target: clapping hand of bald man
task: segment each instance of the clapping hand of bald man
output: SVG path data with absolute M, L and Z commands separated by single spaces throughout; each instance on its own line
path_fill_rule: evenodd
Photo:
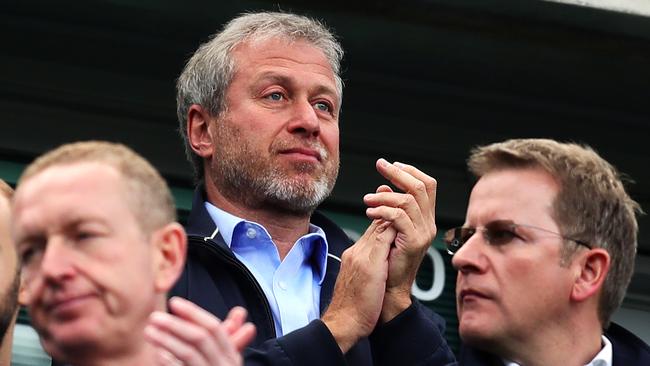
M 156 346 L 160 352 L 158 356 L 158 366 L 238 366 L 243 364 L 241 353 L 255 335 L 255 327 L 250 323 L 245 322 L 248 313 L 244 308 L 236 307 L 231 310 L 225 320 L 221 321 L 207 311 L 187 300 L 175 296 L 169 302 L 169 307 L 171 314 L 157 311 L 151 314 L 149 324 L 145 330 L 146 339 Z

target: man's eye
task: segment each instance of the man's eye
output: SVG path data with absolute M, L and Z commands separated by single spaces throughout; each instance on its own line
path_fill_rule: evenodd
M 76 240 L 79 241 L 91 239 L 95 237 L 97 235 L 91 232 L 78 232 L 75 237 Z
M 504 229 L 492 229 L 486 231 L 486 235 L 489 242 L 493 245 L 503 245 L 507 244 L 513 240 L 517 235 L 513 231 Z
M 22 264 L 28 264 L 33 257 L 34 251 L 30 248 L 21 252 L 20 256 Z
M 322 111 L 326 112 L 330 112 L 331 111 L 331 107 L 328 103 L 324 102 L 316 102 L 314 105 L 315 108 Z
M 274 101 L 278 101 L 283 100 L 283 96 L 282 94 L 278 92 L 274 92 L 267 95 L 266 98 Z
M 19 255 L 21 262 L 23 266 L 27 265 L 31 262 L 33 261 L 36 256 L 40 251 L 40 248 L 36 248 L 32 246 L 19 250 Z

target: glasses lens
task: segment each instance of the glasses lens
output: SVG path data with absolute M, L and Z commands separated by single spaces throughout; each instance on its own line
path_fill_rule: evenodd
M 515 229 L 515 224 L 510 221 L 494 221 L 485 225 L 484 232 L 485 237 L 488 242 L 492 245 L 498 246 L 507 244 L 511 242 L 516 236 Z
M 447 231 L 446 230 L 443 240 L 445 243 L 449 254 L 453 254 L 458 251 L 467 240 L 475 233 L 475 229 L 471 228 L 460 227 L 454 228 Z

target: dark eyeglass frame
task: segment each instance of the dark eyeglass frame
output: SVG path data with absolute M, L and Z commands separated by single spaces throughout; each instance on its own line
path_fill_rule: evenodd
M 450 255 L 454 255 L 476 232 L 481 231 L 484 237 L 489 244 L 493 246 L 499 246 L 507 244 L 517 235 L 516 229 L 519 227 L 542 231 L 576 243 L 591 249 L 593 248 L 589 243 L 565 236 L 559 233 L 535 226 L 524 224 L 518 224 L 510 220 L 496 220 L 488 223 L 482 227 L 458 227 L 447 230 L 442 239 L 446 246 L 447 251 Z M 496 233 L 510 232 L 516 235 L 500 239 Z

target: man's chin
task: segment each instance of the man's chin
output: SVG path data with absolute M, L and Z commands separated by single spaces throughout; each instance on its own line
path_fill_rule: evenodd
M 459 318 L 459 325 L 458 330 L 464 342 L 468 340 L 477 340 L 488 338 L 492 332 L 489 320 L 489 315 L 484 314 L 480 314 L 476 312 L 468 312 L 462 314 Z
M 102 339 L 100 326 L 91 320 L 81 319 L 63 322 L 52 322 L 44 328 L 37 327 L 44 350 L 56 359 L 65 360 L 71 356 L 80 355 L 99 346 L 106 339 Z
M 270 205 L 280 207 L 285 210 L 298 214 L 309 214 L 314 211 L 316 207 L 325 200 L 331 191 L 327 183 L 322 181 L 316 181 L 312 178 L 306 179 L 293 179 L 290 181 L 279 182 L 267 187 L 266 197 Z
M 320 203 L 320 201 L 315 201 L 309 198 L 299 197 L 279 197 L 273 196 L 268 199 L 266 206 L 273 210 L 279 210 L 292 215 L 299 216 L 309 216 L 316 208 Z

